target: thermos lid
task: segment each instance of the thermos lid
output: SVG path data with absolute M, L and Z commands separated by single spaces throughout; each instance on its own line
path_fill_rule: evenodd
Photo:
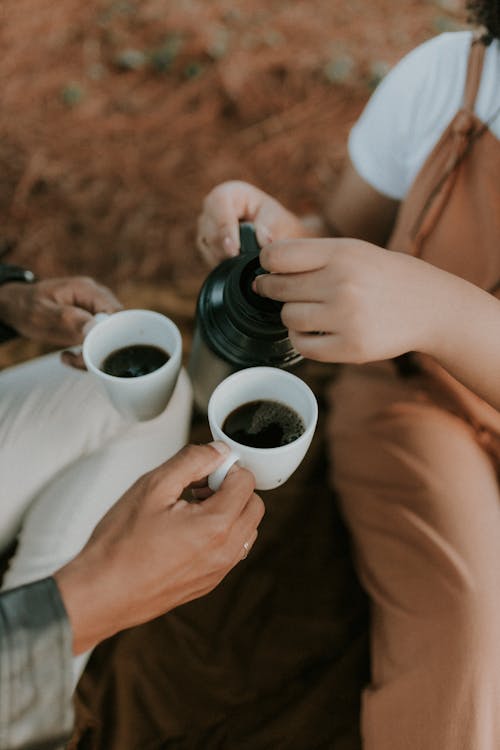
M 301 362 L 302 357 L 293 347 L 280 317 L 281 303 L 255 294 L 251 287 L 256 276 L 265 272 L 261 267 L 259 261 L 260 250 L 252 223 L 241 223 L 240 228 L 241 255 L 223 261 L 208 276 L 199 294 L 197 309 L 197 322 L 204 341 L 216 355 L 237 368 L 261 365 L 274 366 L 287 369 Z

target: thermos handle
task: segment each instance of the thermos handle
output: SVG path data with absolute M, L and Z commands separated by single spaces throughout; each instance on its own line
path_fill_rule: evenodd
M 241 254 L 258 254 L 261 248 L 258 243 L 254 225 L 250 222 L 240 222 L 239 226 L 240 242 L 240 248 Z
M 231 452 L 222 464 L 213 471 L 208 477 L 208 486 L 214 492 L 218 490 L 222 484 L 229 470 L 240 458 L 233 450 Z
M 257 258 L 254 265 L 251 260 L 249 263 L 253 265 L 250 277 L 245 270 L 246 278 L 246 298 L 253 303 L 254 306 L 261 310 L 270 311 L 280 311 L 284 303 L 275 300 L 267 299 L 260 297 L 254 293 L 251 287 L 252 281 L 258 276 L 269 273 L 259 265 Z M 240 242 L 241 254 L 248 255 L 258 256 L 261 248 L 258 242 L 254 226 L 251 222 L 240 222 L 239 228 L 240 232 Z

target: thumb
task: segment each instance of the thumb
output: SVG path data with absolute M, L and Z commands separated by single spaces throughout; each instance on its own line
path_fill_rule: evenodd
M 179 498 L 185 488 L 191 484 L 205 478 L 219 466 L 227 456 L 230 450 L 224 443 L 218 441 L 205 445 L 187 445 L 152 473 L 158 472 L 158 478 L 164 487 L 169 501 L 174 502 Z

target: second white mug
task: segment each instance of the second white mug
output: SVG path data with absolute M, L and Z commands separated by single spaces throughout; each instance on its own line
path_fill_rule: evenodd
M 297 468 L 303 459 L 310 445 L 317 424 L 318 408 L 314 394 L 304 381 L 287 371 L 271 367 L 252 367 L 234 373 L 221 382 L 212 393 L 208 406 L 208 419 L 213 438 L 227 444 L 231 449 L 231 453 L 219 468 L 210 475 L 208 482 L 211 489 L 217 490 L 232 464 L 236 462 L 253 473 L 256 481 L 256 489 L 261 490 L 273 489 L 284 483 Z M 255 401 L 274 401 L 289 407 L 299 416 L 303 423 L 304 431 L 295 439 L 285 444 L 274 447 L 255 447 L 242 444 L 231 438 L 225 433 L 223 428 L 226 418 L 239 407 Z

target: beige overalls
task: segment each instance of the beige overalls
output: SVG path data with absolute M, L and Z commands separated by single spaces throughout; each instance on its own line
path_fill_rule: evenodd
M 342 511 L 352 534 L 359 574 L 372 602 L 372 679 L 363 696 L 362 731 L 365 750 L 500 750 L 500 498 L 499 489 L 500 445 L 500 413 L 463 387 L 428 358 L 414 354 L 409 370 L 394 362 L 346 367 L 331 389 L 331 414 L 328 427 L 332 462 L 332 481 L 339 492 Z M 401 208 L 389 248 L 416 255 L 494 292 L 500 279 L 500 142 L 473 112 L 484 56 L 483 44 L 472 43 L 464 102 L 427 160 Z

